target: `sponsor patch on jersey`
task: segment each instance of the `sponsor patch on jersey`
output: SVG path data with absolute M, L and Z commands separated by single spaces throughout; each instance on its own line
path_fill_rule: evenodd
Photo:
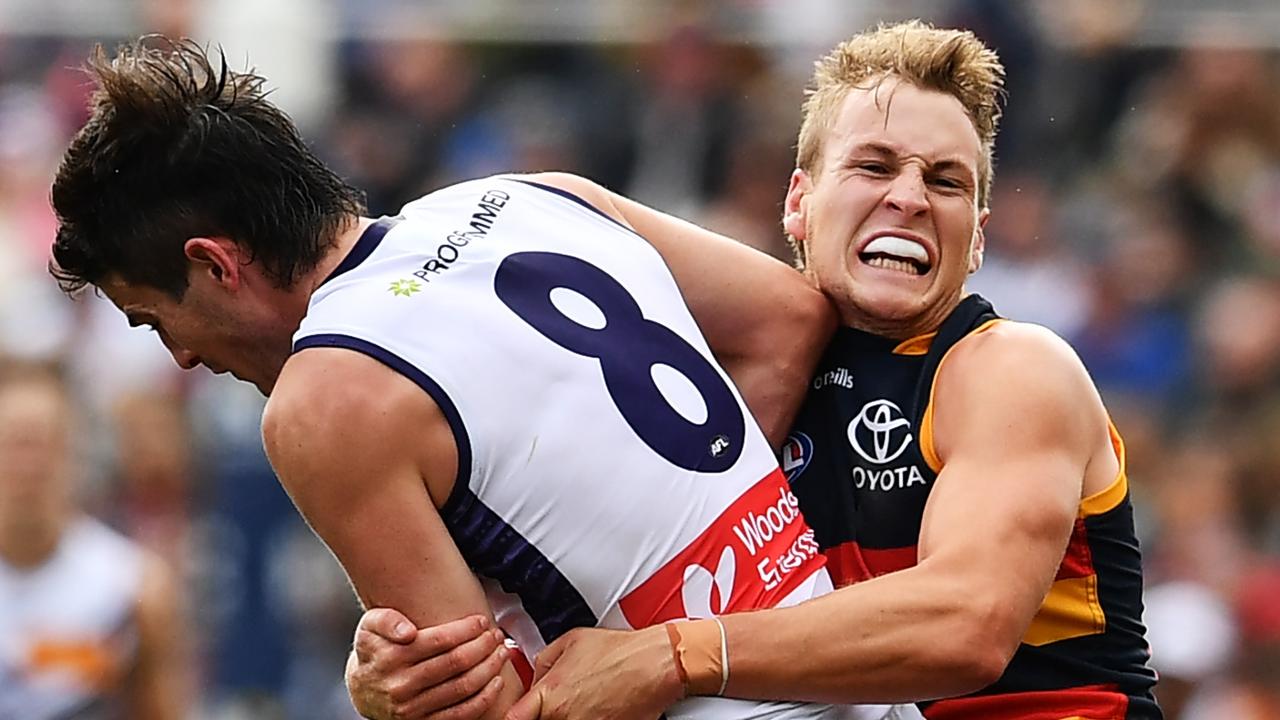
M 387 290 L 394 296 L 410 297 L 416 293 L 421 291 L 422 285 L 415 279 L 400 279 L 391 282 Z
M 643 627 L 678 619 L 707 617 L 735 611 L 775 607 L 826 565 L 825 560 L 780 469 L 775 470 L 730 505 L 693 543 L 619 601 L 623 613 L 631 627 Z
M 814 450 L 814 445 L 811 439 L 805 433 L 792 433 L 782 447 L 780 454 L 780 464 L 788 482 L 792 483 L 806 470 L 812 459 Z
M 910 422 L 896 403 L 886 399 L 879 399 L 867 403 L 848 425 L 847 434 L 851 447 L 866 461 L 876 464 L 886 464 L 895 460 L 907 450 L 913 438 Z

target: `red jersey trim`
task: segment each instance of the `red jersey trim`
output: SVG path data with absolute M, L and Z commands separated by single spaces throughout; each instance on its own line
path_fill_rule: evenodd
M 1125 720 L 1130 699 L 1112 685 L 1094 685 L 1058 690 L 1000 694 L 943 700 L 930 704 L 923 712 L 927 720 L 1066 720 L 1076 718 L 1084 720 Z

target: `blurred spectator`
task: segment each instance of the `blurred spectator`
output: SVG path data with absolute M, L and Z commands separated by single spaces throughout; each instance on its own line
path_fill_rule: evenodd
M 112 425 L 116 441 L 116 474 L 112 512 L 116 523 L 143 546 L 165 559 L 166 563 L 186 576 L 190 571 L 190 527 L 192 502 L 190 450 L 184 406 L 180 398 L 171 394 L 150 392 L 131 394 L 121 398 L 114 409 Z
M 1084 267 L 1058 235 L 1055 225 L 1053 198 L 1047 182 L 1031 172 L 1003 172 L 994 188 L 991 206 L 996 209 L 985 228 L 986 248 L 982 269 L 970 280 L 969 289 L 988 298 L 1000 312 L 1024 321 L 1041 324 L 1068 338 L 1076 338 L 1091 313 L 1087 274 Z
M 1144 619 L 1152 648 L 1153 664 L 1160 676 L 1158 699 L 1168 718 L 1181 718 L 1185 708 L 1196 700 L 1198 694 L 1220 682 L 1230 665 L 1237 648 L 1237 631 L 1230 607 L 1219 595 L 1208 588 L 1191 581 L 1176 581 L 1155 586 L 1146 590 Z
M 74 495 L 75 474 L 73 402 L 52 370 L 41 366 L 11 365 L 0 367 L 0 717 L 45 720 L 70 717 L 128 717 L 143 720 L 178 720 L 187 702 L 184 683 L 188 676 L 170 571 L 157 558 L 77 510 Z
M 1217 23 L 1195 28 L 1195 34 L 1168 71 L 1154 76 L 1139 97 L 1134 111 L 1122 130 L 1117 147 L 1124 179 L 1136 186 L 1166 193 L 1185 209 L 1191 235 L 1214 240 L 1203 245 L 1196 261 L 1201 270 L 1249 270 L 1248 254 L 1240 236 L 1250 190 L 1261 186 L 1280 160 L 1280 79 L 1272 61 L 1258 48 L 1251 31 L 1243 26 Z
M 1186 392 L 1192 368 L 1192 331 L 1185 298 L 1194 281 L 1187 240 L 1164 208 L 1145 197 L 1114 210 L 1092 274 L 1092 295 L 1087 323 L 1074 334 L 1075 346 L 1103 392 L 1118 392 L 1143 398 L 1155 411 L 1173 411 Z
M 1200 412 L 1214 423 L 1224 425 L 1235 437 L 1247 437 L 1258 416 L 1280 399 L 1276 394 L 1280 381 L 1280 283 L 1264 278 L 1237 276 L 1223 281 L 1214 287 L 1206 298 L 1199 318 L 1197 331 L 1202 351 L 1200 383 Z
M 429 35 L 425 36 L 358 44 L 349 56 L 355 61 L 347 70 L 347 102 L 336 121 L 333 149 L 339 167 L 344 168 L 353 184 L 366 190 L 370 208 L 377 213 L 395 213 L 403 204 L 444 181 L 442 161 L 460 146 L 484 146 L 497 130 L 477 114 L 477 63 L 465 47 Z
M 792 166 L 792 156 L 786 150 L 757 137 L 740 139 L 731 153 L 726 183 L 722 191 L 707 207 L 702 219 L 708 228 L 756 248 L 790 264 L 794 261 L 794 255 L 787 243 L 779 221 L 782 213 L 782 197 L 786 189 L 780 180 L 787 177 Z
M 726 68 L 724 47 L 701 25 L 674 26 L 665 37 L 642 52 L 647 87 L 643 87 L 644 100 L 636 104 L 636 163 L 626 193 L 639 201 L 677 215 L 693 216 L 722 186 L 739 108 L 732 95 L 731 75 Z

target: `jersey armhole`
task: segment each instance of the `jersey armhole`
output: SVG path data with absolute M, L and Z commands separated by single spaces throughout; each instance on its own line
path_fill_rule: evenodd
M 1078 512 L 1080 519 L 1103 514 L 1117 507 L 1128 493 L 1125 449 L 1123 440 L 1113 422 L 1108 417 L 1108 428 L 1112 446 L 1120 466 L 1116 477 L 1108 487 L 1081 500 Z M 920 438 L 921 453 L 927 465 L 936 473 L 941 473 L 943 465 L 934 445 L 933 421 L 934 402 L 937 380 L 943 366 L 955 346 L 947 350 L 940 362 L 931 384 L 928 404 L 921 421 Z M 987 321 L 966 336 L 973 335 L 986 331 L 1004 319 L 998 318 Z
M 1123 440 L 1113 422 L 1108 417 L 1108 429 L 1112 447 L 1115 453 L 1119 467 L 1116 477 L 1108 487 L 1082 499 L 1079 508 L 1079 518 L 1085 518 L 1103 514 L 1119 506 L 1126 496 L 1128 491 L 1126 464 L 1126 455 Z
M 958 342 L 946 350 L 930 383 L 930 391 L 927 405 L 921 421 L 920 436 L 920 445 L 921 453 L 928 467 L 936 474 L 941 473 L 943 466 L 934 444 L 933 422 L 934 414 L 934 402 L 937 385 L 937 380 L 947 359 L 959 344 Z M 1004 318 L 994 318 L 983 323 L 963 337 L 967 338 L 986 331 L 1005 320 Z
M 446 501 L 440 509 L 442 516 L 458 503 L 466 494 L 472 472 L 472 449 L 466 427 L 456 406 L 446 391 L 432 378 L 420 369 L 383 346 L 367 340 L 349 335 L 333 333 L 322 333 L 299 338 L 294 342 L 293 353 L 309 348 L 318 347 L 340 348 L 355 351 L 375 359 L 411 381 L 428 394 L 441 410 L 449 425 L 454 438 L 458 460 L 457 474 L 454 485 Z

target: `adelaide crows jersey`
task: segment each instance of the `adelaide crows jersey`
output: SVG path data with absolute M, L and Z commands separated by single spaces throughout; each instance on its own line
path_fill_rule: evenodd
M 814 528 L 836 585 L 845 585 L 914 566 L 924 508 L 942 465 L 933 447 L 932 399 L 935 377 L 949 350 L 960 340 L 1002 321 L 987 301 L 973 294 L 965 298 L 934 334 L 900 342 L 848 328 L 839 329 L 818 368 L 799 418 L 781 456 L 804 514 Z M 1006 671 L 995 684 L 971 696 L 920 704 L 929 720 L 1011 720 L 1015 718 L 1116 720 L 1161 717 L 1151 693 L 1156 678 L 1147 665 L 1149 653 L 1141 620 L 1142 567 L 1124 468 L 1123 443 L 1112 427 L 1112 442 L 1121 467 L 1110 488 L 1082 500 L 1068 547 L 1050 591 Z
M 339 347 L 370 355 L 416 383 L 438 404 L 451 425 L 459 457 L 457 483 L 440 512 L 459 550 L 485 585 L 499 622 L 530 656 L 574 626 L 637 628 L 670 621 L 798 602 L 832 589 L 821 555 L 768 445 L 727 376 L 716 363 L 660 254 L 644 239 L 570 193 L 515 177 L 493 177 L 444 188 L 404 207 L 399 218 L 381 220 L 366 231 L 346 258 L 313 295 L 294 348 Z M 671 709 L 670 717 L 729 718 L 830 717 L 823 706 L 694 698 Z

